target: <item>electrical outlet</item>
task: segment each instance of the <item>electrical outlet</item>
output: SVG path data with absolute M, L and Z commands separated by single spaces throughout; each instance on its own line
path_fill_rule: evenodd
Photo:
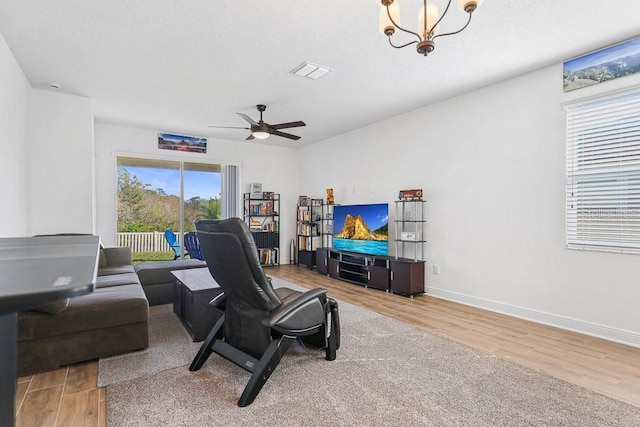
M 435 275 L 439 275 L 439 265 L 433 265 L 433 274 Z

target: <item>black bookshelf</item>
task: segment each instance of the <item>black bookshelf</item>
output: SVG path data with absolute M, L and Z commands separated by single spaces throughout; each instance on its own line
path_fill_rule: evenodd
M 278 265 L 280 261 L 280 194 L 269 192 L 265 192 L 259 197 L 250 193 L 244 193 L 243 198 L 244 221 L 249 227 L 257 246 L 261 265 L 266 266 Z

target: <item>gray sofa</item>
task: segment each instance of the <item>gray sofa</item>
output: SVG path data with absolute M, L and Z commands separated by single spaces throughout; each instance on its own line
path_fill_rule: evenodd
M 148 318 L 150 305 L 168 304 L 173 302 L 174 279 L 170 272 L 174 270 L 207 266 L 204 262 L 197 260 L 180 260 L 143 263 L 133 267 L 130 248 L 101 248 L 95 291 L 87 295 L 69 299 L 54 301 L 36 309 L 18 313 L 18 374 L 23 375 L 57 368 L 69 364 L 146 348 L 148 347 Z
M 87 295 L 51 303 L 37 309 L 18 313 L 18 374 L 23 375 L 53 369 L 64 365 L 112 355 L 148 347 L 148 310 L 149 304 L 131 261 L 131 252 L 129 248 L 105 248 L 101 250 L 95 291 Z

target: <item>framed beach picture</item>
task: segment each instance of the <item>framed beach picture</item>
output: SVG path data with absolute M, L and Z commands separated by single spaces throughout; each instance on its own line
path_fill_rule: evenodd
M 207 138 L 178 135 L 166 133 L 158 133 L 158 149 L 164 149 L 178 151 L 200 153 L 206 153 L 207 147 Z
M 563 88 L 564 92 L 570 91 L 612 80 L 640 72 L 640 36 L 633 39 L 608 47 L 593 52 L 570 60 L 563 63 Z

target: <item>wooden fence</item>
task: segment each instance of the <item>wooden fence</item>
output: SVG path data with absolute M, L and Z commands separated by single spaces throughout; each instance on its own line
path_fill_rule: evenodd
M 168 252 L 172 251 L 164 236 L 164 232 L 139 232 L 135 233 L 117 233 L 117 246 L 130 247 L 133 252 Z M 179 242 L 179 235 L 177 235 L 178 240 Z

